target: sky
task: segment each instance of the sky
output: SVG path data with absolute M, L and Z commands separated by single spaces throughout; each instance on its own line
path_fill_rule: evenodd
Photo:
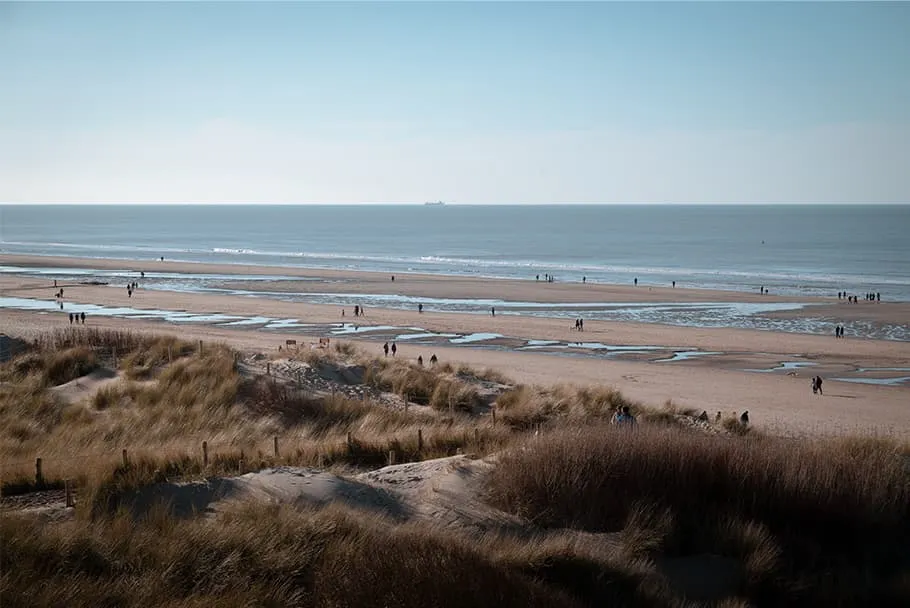
M 821 203 L 910 202 L 910 3 L 904 2 L 599 2 L 191 3 L 185 2 L 49 3 L 0 1 L 0 202 L 205 202 L 340 203 L 448 201 L 458 203 Z

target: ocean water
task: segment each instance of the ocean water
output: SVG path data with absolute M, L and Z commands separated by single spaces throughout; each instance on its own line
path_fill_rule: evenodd
M 756 292 L 763 285 L 773 293 L 796 296 L 831 295 L 843 290 L 853 293 L 880 292 L 883 300 L 910 301 L 910 205 L 809 206 L 625 205 L 470 206 L 466 205 L 269 206 L 0 205 L 0 252 L 101 258 L 156 259 L 226 263 L 450 274 L 531 279 L 549 272 L 559 281 L 587 280 L 623 284 L 638 278 L 640 284 L 714 288 Z

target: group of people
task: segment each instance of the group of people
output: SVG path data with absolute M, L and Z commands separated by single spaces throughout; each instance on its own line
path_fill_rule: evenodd
M 545 274 L 544 277 L 545 282 L 551 283 L 555 281 L 555 277 L 554 276 L 549 274 Z M 540 276 L 539 274 L 535 276 L 537 282 L 541 281 L 540 280 Z
M 835 328 L 835 337 L 838 338 L 844 338 L 844 326 L 838 325 Z
M 438 360 L 438 359 L 434 352 L 430 359 L 430 362 L 431 366 L 435 366 L 437 364 Z M 419 366 L 423 366 L 423 359 L 422 355 L 418 355 L 417 362 Z
M 363 306 L 359 305 L 355 305 L 354 308 L 354 316 L 356 317 L 360 317 L 365 316 L 365 311 Z M 344 312 L 342 312 L 342 317 L 344 314 Z
M 131 299 L 134 290 L 138 289 L 138 282 L 131 282 L 127 284 L 128 297 L 130 297 Z
M 575 330 L 580 331 L 584 331 L 584 323 L 582 318 L 579 318 L 575 320 L 575 327 L 574 325 Z
M 84 326 L 85 322 L 86 316 L 84 312 L 79 313 L 69 313 L 69 319 L 71 326 L 74 322 L 78 324 L 81 322 Z
M 383 345 L 384 356 L 388 357 L 390 353 L 394 358 L 397 354 L 398 347 L 394 341 L 390 343 L 386 341 Z M 434 352 L 430 358 L 429 361 L 430 364 L 435 366 L 439 360 Z M 423 366 L 423 358 L 421 354 L 417 359 L 418 365 Z
M 869 292 L 864 295 L 864 300 L 871 302 L 881 302 L 881 296 L 880 292 Z M 838 299 L 846 299 L 850 303 L 858 303 L 858 296 L 854 295 L 849 295 L 845 292 L 838 292 Z

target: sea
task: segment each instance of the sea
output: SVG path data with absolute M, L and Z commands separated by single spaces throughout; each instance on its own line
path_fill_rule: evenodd
M 349 269 L 531 279 L 549 273 L 558 281 L 577 281 L 666 286 L 695 287 L 757 293 L 762 286 L 774 294 L 796 296 L 834 296 L 839 290 L 857 294 L 876 292 L 886 301 L 910 301 L 910 205 L 267 205 L 0 205 L 0 253 L 142 260 L 159 259 L 245 265 Z

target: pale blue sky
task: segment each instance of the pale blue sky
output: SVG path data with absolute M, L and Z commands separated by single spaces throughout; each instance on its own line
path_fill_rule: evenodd
M 441 198 L 458 202 L 910 202 L 910 3 L 683 3 L 6 3 L 0 3 L 0 201 L 201 202 L 407 202 Z

